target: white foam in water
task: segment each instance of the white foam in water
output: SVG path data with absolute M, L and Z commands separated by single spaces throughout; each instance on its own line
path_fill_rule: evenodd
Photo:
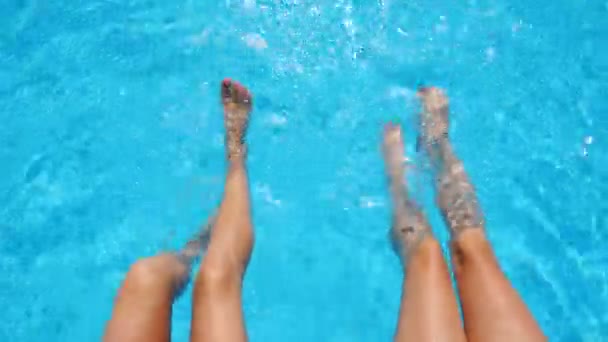
M 359 199 L 360 206 L 366 208 L 371 208 L 378 207 L 386 205 L 385 204 L 382 198 L 369 196 L 361 196 Z
M 389 97 L 394 98 L 403 98 L 407 100 L 409 103 L 409 101 L 413 101 L 415 98 L 415 92 L 411 88 L 394 86 L 389 89 Z
M 258 50 L 262 50 L 267 48 L 268 46 L 267 42 L 266 41 L 260 34 L 256 33 L 248 33 L 242 38 L 246 45 L 251 48 Z
M 254 187 L 254 191 L 262 196 L 265 202 L 271 204 L 275 206 L 281 206 L 281 200 L 275 199 L 273 195 L 269 185 L 260 183 L 256 183 Z
M 402 35 L 406 37 L 410 36 L 409 35 L 408 32 L 405 31 L 401 28 L 397 28 L 397 32 Z
M 582 149 L 582 154 L 585 158 L 586 157 L 589 155 L 588 145 L 589 146 L 593 143 L 594 139 L 593 136 L 586 136 L 584 139 L 584 145 Z
M 248 9 L 251 9 L 256 7 L 256 0 L 244 0 L 244 7 Z
M 287 121 L 287 120 L 285 117 L 275 113 L 272 113 L 268 121 L 269 121 L 269 124 L 276 127 L 281 127 L 286 125 Z
M 189 41 L 192 45 L 199 46 L 205 44 L 208 40 L 208 38 L 210 33 L 210 29 L 206 28 L 197 34 L 195 34 L 189 37 Z

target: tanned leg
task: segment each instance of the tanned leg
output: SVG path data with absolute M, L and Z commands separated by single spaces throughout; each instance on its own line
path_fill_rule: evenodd
M 210 230 L 216 218 L 212 217 L 198 234 L 192 237 L 183 249 L 175 253 L 167 253 L 139 260 L 132 265 L 117 295 L 111 319 L 107 326 L 103 340 L 107 342 L 142 342 L 169 341 L 171 332 L 171 311 L 174 298 L 178 296 L 188 282 L 191 265 L 206 247 L 208 243 Z
M 422 212 L 409 197 L 405 183 L 404 150 L 401 128 L 397 126 L 387 125 L 384 134 L 384 157 L 393 209 L 393 223 L 391 234 L 395 248 L 404 268 L 405 275 L 402 287 L 402 297 L 395 341 L 410 341 L 414 342 L 435 341 L 466 341 L 459 314 L 457 300 L 451 284 L 451 278 L 439 244 L 434 238 L 428 222 Z
M 463 311 L 466 335 L 469 342 L 502 341 L 508 342 L 541 341 L 547 340 L 528 308 L 502 271 L 489 243 L 485 236 L 485 225 L 474 189 L 465 171 L 462 163 L 455 154 L 448 138 L 448 99 L 439 88 L 421 88 L 418 93 L 424 106 L 421 115 L 421 143 L 428 155 L 437 179 L 436 187 L 438 204 L 451 233 L 452 259 Z
M 227 171 L 223 199 L 218 212 L 216 223 L 212 231 L 208 249 L 195 282 L 193 305 L 193 314 L 191 330 L 191 340 L 195 342 L 227 342 L 246 341 L 247 337 L 242 308 L 242 281 L 253 247 L 253 232 L 251 219 L 248 178 L 245 163 L 246 150 L 245 137 L 249 116 L 252 106 L 252 97 L 246 88 L 234 81 L 226 79 L 221 84 L 221 100 L 223 104 L 226 138 Z

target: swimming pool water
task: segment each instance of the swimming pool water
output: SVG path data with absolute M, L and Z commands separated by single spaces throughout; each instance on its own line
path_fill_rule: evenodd
M 221 113 L 218 98 L 218 82 L 226 76 L 241 80 L 255 93 L 255 110 L 251 124 L 249 169 L 257 240 L 244 288 L 246 318 L 251 341 L 387 341 L 393 336 L 402 274 L 386 238 L 389 217 L 379 145 L 382 122 L 398 118 L 406 126 L 407 150 L 413 157 L 415 101 L 412 94 L 418 84 L 434 84 L 447 88 L 453 109 L 451 135 L 477 189 L 487 217 L 489 235 L 506 273 L 519 290 L 552 341 L 599 341 L 608 337 L 608 200 L 608 150 L 604 141 L 608 135 L 608 3 L 602 0 L 537 2 L 496 0 L 443 1 L 339 0 L 245 0 L 205 1 L 113 0 L 65 1 L 0 0 L 0 233 L 0 341 L 92 341 L 100 338 L 116 290 L 131 261 L 164 249 L 180 247 L 220 200 L 224 169 Z M 439 238 L 445 243 L 447 238 L 422 171 L 417 173 L 416 194 L 425 205 Z M 190 289 L 174 306 L 173 340 L 187 341 L 190 312 Z

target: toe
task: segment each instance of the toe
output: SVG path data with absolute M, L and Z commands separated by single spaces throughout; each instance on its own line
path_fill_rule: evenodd
M 240 84 L 235 82 L 234 84 L 235 100 L 236 102 L 244 104 L 249 104 L 251 101 L 251 96 L 249 92 L 245 87 Z
M 238 82 L 227 78 L 222 81 L 221 90 L 221 96 L 224 103 L 230 102 L 238 104 L 251 104 L 251 96 L 248 90 L 242 85 Z
M 385 134 L 388 134 L 393 130 L 397 129 L 398 127 L 397 125 L 391 122 L 385 124 L 384 128 Z
M 224 102 L 231 101 L 231 100 L 233 96 L 233 81 L 228 78 L 227 78 L 222 81 L 221 90 L 221 97 Z
M 429 88 L 425 86 L 420 86 L 417 91 L 416 95 L 420 98 L 424 98 L 425 95 L 428 94 Z

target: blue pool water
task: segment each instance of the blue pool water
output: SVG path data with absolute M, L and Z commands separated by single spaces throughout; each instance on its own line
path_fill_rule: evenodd
M 402 273 L 386 238 L 389 216 L 378 144 L 383 121 L 399 118 L 406 127 L 408 153 L 414 156 L 414 88 L 421 83 L 445 86 L 452 100 L 452 138 L 478 190 L 487 218 L 489 235 L 506 273 L 519 290 L 552 341 L 599 341 L 608 337 L 608 172 L 608 99 L 608 3 L 604 0 L 571 1 L 473 0 L 464 1 L 326 0 L 233 0 L 219 1 L 101 0 L 77 1 L 0 0 L 0 341 L 92 341 L 100 338 L 116 290 L 128 267 L 136 258 L 181 245 L 214 208 L 221 196 L 224 169 L 221 115 L 218 98 L 218 83 L 226 75 L 245 82 L 255 94 L 255 112 L 251 123 L 249 168 L 257 239 L 244 290 L 246 317 L 251 341 L 388 341 L 394 332 Z M 443 243 L 447 238 L 422 171 L 414 187 Z M 174 305 L 174 341 L 187 341 L 190 312 L 190 290 Z

